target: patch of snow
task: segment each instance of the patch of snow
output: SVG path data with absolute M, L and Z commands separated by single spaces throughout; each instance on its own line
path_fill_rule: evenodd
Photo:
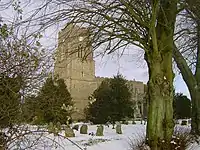
M 79 146 L 84 150 L 130 150 L 130 140 L 133 142 L 138 140 L 138 138 L 141 138 L 145 136 L 146 126 L 142 124 L 140 124 L 140 121 L 135 124 L 122 125 L 122 130 L 123 134 L 117 134 L 115 129 L 112 129 L 112 124 L 110 127 L 106 126 L 104 126 L 104 136 L 93 136 L 86 134 L 80 134 L 79 131 L 74 130 L 75 134 L 75 137 L 72 137 L 67 139 L 63 137 L 59 136 L 55 136 L 52 134 L 45 133 L 44 137 L 41 138 L 40 141 L 37 146 L 33 147 L 33 149 L 48 150 L 81 150 L 71 142 L 69 140 L 73 141 L 75 143 Z M 88 126 L 88 133 L 96 133 L 97 125 L 91 125 L 87 124 Z M 200 146 L 196 143 L 194 143 L 191 147 L 195 150 L 196 150 L 200 149 Z M 86 123 L 75 123 L 79 125 L 81 125 Z M 63 130 L 60 134 L 64 136 L 64 132 Z M 32 127 L 36 128 L 35 126 Z M 28 137 L 31 138 L 31 136 Z M 33 136 L 32 137 L 34 140 Z

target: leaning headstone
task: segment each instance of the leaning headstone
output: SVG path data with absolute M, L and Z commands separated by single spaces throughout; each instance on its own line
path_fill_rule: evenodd
M 117 124 L 116 127 L 116 133 L 118 134 L 122 134 L 121 125 L 122 124 Z
M 79 130 L 79 125 L 75 125 L 71 128 L 77 131 Z
M 104 128 L 103 125 L 98 125 L 100 126 L 97 126 L 96 136 L 103 136 L 103 132 Z
M 82 125 L 80 129 L 80 134 L 87 134 L 88 126 L 86 125 Z
M 75 133 L 74 133 L 73 129 L 72 129 L 68 127 L 66 127 L 65 130 L 65 137 L 75 137 Z

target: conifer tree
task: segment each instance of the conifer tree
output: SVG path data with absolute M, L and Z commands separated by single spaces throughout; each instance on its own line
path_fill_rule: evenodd
M 20 84 L 21 82 L 20 77 L 13 78 L 6 76 L 0 76 L 0 129 L 6 127 L 10 126 L 19 121 L 20 105 L 20 92 L 19 94 L 20 88 Z
M 94 92 L 91 98 L 93 100 L 89 105 L 88 109 L 87 110 L 87 119 L 88 119 L 94 123 L 105 123 L 108 121 L 112 122 L 113 124 L 117 121 L 119 121 L 125 118 L 126 117 L 133 117 L 133 102 L 131 101 L 132 95 L 128 87 L 127 80 L 126 80 L 120 75 L 116 75 L 118 76 L 114 76 L 114 78 L 104 80 L 101 84 Z
M 33 123 L 34 121 L 34 119 L 36 115 L 36 110 L 38 106 L 37 105 L 36 96 L 34 95 L 29 95 L 31 96 L 27 96 L 25 99 L 24 103 L 22 105 L 22 113 L 23 111 L 22 116 L 23 121 L 29 123 Z
M 37 103 L 38 107 L 36 114 L 37 114 L 38 118 L 41 122 L 42 123 L 47 123 L 51 122 L 55 123 L 59 122 L 62 124 L 66 124 L 67 121 L 70 116 L 71 118 L 71 114 L 73 110 L 73 105 L 71 96 L 68 90 L 67 91 L 67 87 L 65 84 L 63 79 L 56 79 L 58 78 L 53 79 L 52 77 L 49 77 L 44 84 L 39 94 L 36 99 L 37 99 Z
M 177 119 L 181 119 L 190 118 L 191 116 L 191 101 L 186 97 L 188 96 L 186 96 L 181 93 L 176 93 L 176 95 L 174 97 L 174 104 L 173 102 L 175 116 Z

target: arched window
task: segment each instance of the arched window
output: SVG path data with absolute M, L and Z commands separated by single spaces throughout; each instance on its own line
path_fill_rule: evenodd
M 78 56 L 78 58 L 82 58 L 83 56 L 83 49 L 82 45 L 79 45 L 77 50 Z

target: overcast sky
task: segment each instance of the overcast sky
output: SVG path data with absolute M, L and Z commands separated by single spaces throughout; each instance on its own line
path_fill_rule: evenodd
M 120 51 L 116 52 L 115 53 L 108 56 L 103 57 L 103 58 L 99 57 L 95 58 L 95 72 L 96 76 L 109 77 L 111 77 L 119 72 L 128 79 L 131 80 L 141 81 L 145 83 L 147 83 L 148 79 L 148 70 L 145 62 L 143 58 L 143 51 L 135 47 L 130 47 L 126 50 L 124 55 L 120 57 L 119 54 L 121 53 Z M 47 32 L 43 33 L 44 36 L 41 43 L 49 49 L 55 49 L 56 47 L 56 43 L 57 35 L 58 31 L 64 26 L 59 23 L 58 26 L 49 28 Z M 181 92 L 188 96 L 190 99 L 190 96 L 187 87 L 184 82 L 181 76 L 181 75 L 176 72 L 176 76 L 174 80 L 174 84 L 176 91 L 177 92 Z M 6 9 L 8 10 L 1 11 L 1 16 L 7 18 L 8 20 L 13 18 L 13 12 L 14 11 Z M 31 1 L 33 4 L 28 7 L 27 6 L 22 9 L 25 11 L 30 11 L 33 7 L 35 5 L 35 1 Z M 8 0 L 2 0 L 5 2 Z
M 96 64 L 96 68 L 95 68 L 97 77 L 98 76 L 101 76 L 112 77 L 112 76 L 117 74 L 118 71 L 123 74 L 126 78 L 126 79 L 140 81 L 147 83 L 148 79 L 148 70 L 145 62 L 143 58 L 140 56 L 141 55 L 141 51 L 139 51 L 140 55 L 135 55 L 133 54 L 125 55 L 118 59 L 117 54 L 109 56 L 105 56 L 104 58 L 95 58 Z M 182 77 L 176 70 L 175 74 L 176 74 L 174 81 L 174 84 L 176 92 L 180 92 L 185 94 L 189 99 L 190 97 L 190 95 L 186 85 L 182 78 Z M 137 53 L 137 49 L 135 50 L 131 50 L 134 51 Z
M 143 55 L 144 51 L 134 46 L 127 48 L 122 57 L 121 54 L 120 56 L 121 52 L 120 50 L 115 52 L 115 53 L 109 55 L 105 55 L 103 58 L 99 56 L 100 57 L 94 57 L 95 63 L 95 74 L 96 76 L 107 77 L 111 77 L 119 72 L 129 80 L 132 80 L 141 81 L 146 84 L 148 80 L 148 69 Z M 65 26 L 61 25 L 54 28 L 49 29 L 44 35 L 44 39 L 43 37 L 42 42 L 46 47 L 51 48 L 55 48 L 56 46 L 57 33 L 60 30 Z M 176 92 L 180 92 L 185 94 L 190 99 L 190 95 L 186 85 L 182 78 L 182 76 L 177 72 L 176 68 L 174 72 L 176 75 L 174 80 L 174 84 Z

